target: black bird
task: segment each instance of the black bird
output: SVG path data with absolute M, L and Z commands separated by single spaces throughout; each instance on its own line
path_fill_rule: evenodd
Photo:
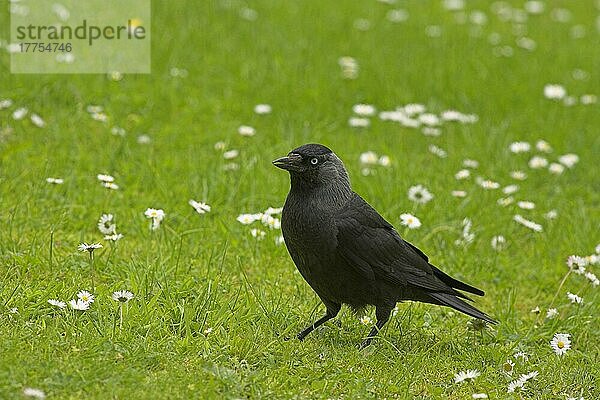
M 291 186 L 283 208 L 281 226 L 286 246 L 298 270 L 326 306 L 326 314 L 296 336 L 301 340 L 318 327 L 338 314 L 342 304 L 347 304 L 356 312 L 371 304 L 376 307 L 376 324 L 360 347 L 366 347 L 388 320 L 392 310 L 398 301 L 411 300 L 451 307 L 468 315 L 492 323 L 497 323 L 487 315 L 462 299 L 471 300 L 458 290 L 482 296 L 484 292 L 449 276 L 430 263 L 428 257 L 419 249 L 403 239 L 385 219 L 360 196 L 352 190 L 347 172 L 342 161 L 326 146 L 319 144 L 306 144 L 293 150 L 286 156 L 273 161 L 274 165 L 290 172 Z

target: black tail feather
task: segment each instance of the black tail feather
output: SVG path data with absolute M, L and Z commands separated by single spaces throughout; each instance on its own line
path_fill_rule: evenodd
M 453 288 L 465 291 L 480 296 L 484 296 L 484 291 L 483 291 L 451 277 L 443 272 L 433 265 L 429 264 L 433 271 L 435 276 L 443 282 Z
M 497 324 L 497 321 L 494 320 L 486 314 L 469 304 L 459 298 L 450 294 L 438 292 L 428 293 L 429 296 L 435 300 L 434 303 L 435 303 L 450 307 L 470 316 L 476 318 L 483 320 L 492 324 Z

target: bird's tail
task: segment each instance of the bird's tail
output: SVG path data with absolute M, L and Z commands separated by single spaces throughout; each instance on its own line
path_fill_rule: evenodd
M 497 324 L 497 322 L 491 318 L 486 314 L 468 303 L 457 297 L 451 294 L 440 292 L 431 292 L 427 294 L 435 301 L 431 301 L 434 303 L 450 307 L 470 316 L 476 318 L 483 320 L 492 324 Z

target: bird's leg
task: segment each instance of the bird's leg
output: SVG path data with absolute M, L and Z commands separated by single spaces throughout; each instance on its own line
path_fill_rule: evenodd
M 367 338 L 360 344 L 360 349 L 363 349 L 371 344 L 372 339 L 375 337 L 389 319 L 391 311 L 391 308 L 387 308 L 377 307 L 376 310 L 376 315 L 377 321 L 375 325 L 371 330 Z
M 326 303 L 327 310 L 325 315 L 321 318 L 305 329 L 297 335 L 298 340 L 303 340 L 307 335 L 320 326 L 324 323 L 333 318 L 337 315 L 341 307 L 341 304 L 331 303 Z

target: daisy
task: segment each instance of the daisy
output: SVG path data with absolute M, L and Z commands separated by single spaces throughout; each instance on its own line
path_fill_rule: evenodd
M 208 335 L 213 332 L 213 328 L 211 327 L 209 327 L 202 332 L 206 335 Z
M 116 184 L 112 182 L 103 182 L 102 184 L 105 188 L 113 190 L 115 190 L 119 189 L 119 186 Z
M 281 214 L 283 209 L 282 207 L 272 208 L 274 207 L 268 207 L 264 212 L 264 214 L 268 214 L 270 215 L 277 214 Z
M 464 381 L 468 381 L 473 380 L 479 376 L 480 376 L 480 372 L 476 370 L 467 370 L 465 371 L 461 371 L 455 375 L 454 379 L 455 383 L 460 383 Z
M 277 245 L 281 245 L 285 243 L 285 241 L 283 235 L 280 235 L 275 238 L 275 244 Z
M 419 219 L 415 216 L 411 214 L 407 213 L 400 214 L 401 224 L 406 226 L 410 229 L 415 229 L 420 227 L 421 223 Z
M 565 168 L 562 164 L 556 163 L 551 163 L 548 168 L 550 173 L 554 174 L 559 175 L 563 173 Z
M 87 303 L 93 303 L 95 300 L 95 296 L 87 291 L 83 290 L 82 290 L 77 293 L 77 297 L 83 301 Z
M 530 160 L 528 164 L 530 168 L 534 169 L 538 169 L 547 167 L 548 166 L 548 162 L 546 158 L 539 156 L 535 156 L 530 159 Z
M 511 178 L 517 180 L 525 180 L 527 177 L 526 173 L 522 171 L 516 170 L 518 171 L 512 171 L 510 174 Z
M 254 111 L 255 113 L 260 115 L 269 114 L 272 112 L 272 107 L 268 104 L 259 104 L 254 107 Z
M 369 326 L 372 325 L 372 320 L 370 316 L 365 315 L 360 317 L 360 322 L 361 324 Z
M 237 221 L 244 225 L 247 225 L 252 223 L 258 220 L 262 217 L 260 214 L 240 214 L 236 219 L 237 219 Z
M 159 227 L 162 221 L 166 215 L 162 209 L 158 209 L 148 208 L 144 213 L 146 217 L 152 219 L 151 229 L 156 231 Z
M 375 152 L 371 151 L 368 151 L 360 154 L 360 163 L 366 165 L 372 165 L 377 163 L 378 161 L 378 156 Z
M 502 189 L 503 193 L 508 195 L 511 194 L 515 193 L 520 188 L 518 187 L 520 186 L 512 184 L 514 185 L 510 185 L 506 186 Z
M 249 137 L 254 136 L 256 132 L 254 127 L 243 125 L 238 128 L 238 133 L 243 136 Z
M 583 298 L 577 295 L 570 292 L 567 292 L 567 296 L 571 303 L 576 304 L 583 304 Z
M 426 113 L 419 115 L 418 120 L 423 124 L 429 126 L 436 126 L 440 124 L 440 119 L 434 114 L 429 113 Z
M 97 224 L 98 228 L 102 234 L 107 235 L 111 235 L 116 233 L 116 224 L 114 224 L 113 220 L 114 218 L 112 214 L 102 214 Z
M 124 236 L 125 235 L 118 233 L 117 233 L 110 235 L 106 235 L 104 236 L 104 240 L 106 240 L 116 242 L 123 238 Z
M 69 301 L 69 305 L 72 309 L 77 310 L 84 311 L 89 309 L 91 304 L 80 299 L 75 300 L 73 299 Z
M 122 128 L 117 126 L 115 126 L 111 128 L 111 134 L 115 135 L 116 136 L 125 136 L 126 132 L 125 129 Z
M 387 20 L 393 23 L 400 23 L 405 21 L 409 19 L 409 14 L 406 10 L 402 9 L 392 9 L 387 12 L 386 17 Z M 390 2 L 390 4 L 394 4 L 392 3 Z
M 560 356 L 564 355 L 571 347 L 571 340 L 569 339 L 571 335 L 570 334 L 556 333 L 553 338 L 550 342 L 550 345 L 556 354 Z
M 259 240 L 261 240 L 265 237 L 266 233 L 264 231 L 254 228 L 250 230 L 250 234 L 255 238 Z
M 27 114 L 28 113 L 28 109 L 23 107 L 17 109 L 13 112 L 12 116 L 14 120 L 20 120 L 24 118 Z
M 115 178 L 113 176 L 105 174 L 98 174 L 97 177 L 98 180 L 105 183 L 114 182 Z
M 566 90 L 562 85 L 556 84 L 547 84 L 544 88 L 544 96 L 549 99 L 555 100 L 559 100 L 564 98 L 566 95 Z
M 40 128 L 43 128 L 45 125 L 45 121 L 38 115 L 34 113 L 33 112 L 30 116 L 30 119 L 32 123 L 36 126 Z
M 188 202 L 189 206 L 190 205 L 194 208 L 196 212 L 200 214 L 204 214 L 210 212 L 211 210 L 211 206 L 203 202 L 198 202 L 192 199 L 191 198 Z
M 137 138 L 137 142 L 140 144 L 148 144 L 152 141 L 151 140 L 150 136 L 143 134 L 145 135 L 139 135 Z
M 580 157 L 575 154 L 569 153 L 571 154 L 566 154 L 559 157 L 559 162 L 565 166 L 569 168 L 572 168 L 578 161 L 579 163 L 579 158 Z
M 63 184 L 64 182 L 65 181 L 61 178 L 57 178 L 49 177 L 50 178 L 46 178 L 46 182 L 53 184 Z
M 466 169 L 460 169 L 455 175 L 455 179 L 459 180 L 468 179 L 470 176 L 470 170 Z
M 421 185 L 416 185 L 409 188 L 408 192 L 408 196 L 409 200 L 413 201 L 420 204 L 425 204 L 432 200 L 434 196 L 427 189 Z
M 521 216 L 522 215 L 516 214 L 513 218 L 514 221 L 534 231 L 539 232 L 543 231 L 543 227 L 541 225 L 534 222 L 526 219 Z
M 39 389 L 27 387 L 26 386 L 23 390 L 23 396 L 28 397 L 32 397 L 38 399 L 44 399 L 47 397 L 46 396 L 45 392 Z
M 524 384 L 524 383 L 517 379 L 518 380 L 512 381 L 508 384 L 507 392 L 509 393 L 513 393 L 518 387 L 519 389 L 523 388 Z
M 586 278 L 590 281 L 593 286 L 597 286 L 600 285 L 600 281 L 596 276 L 596 275 L 590 272 L 586 272 L 585 275 Z
M 552 152 L 552 148 L 549 143 L 543 140 L 538 140 L 536 143 L 536 149 L 539 151 L 543 152 L 548 153 Z
M 529 152 L 531 148 L 531 147 L 530 143 L 526 142 L 514 142 L 510 144 L 509 148 L 512 153 L 518 153 Z
M 451 192 L 451 194 L 452 196 L 462 198 L 467 196 L 467 191 L 455 190 Z
M 385 155 L 384 155 L 380 157 L 378 161 L 378 164 L 384 167 L 389 167 L 391 164 L 391 160 L 389 156 Z
M 263 213 L 261 219 L 261 223 L 262 221 L 263 225 L 267 226 L 271 229 L 280 229 L 281 226 L 280 221 L 278 218 L 274 218 L 274 217 L 268 214 Z
M 239 156 L 239 151 L 234 149 L 235 150 L 230 150 L 223 153 L 223 158 L 227 160 L 233 159 Z
M 372 116 L 376 113 L 376 109 L 373 105 L 365 104 L 355 104 L 352 109 L 355 114 L 363 117 Z
M 491 246 L 494 250 L 499 251 L 500 251 L 504 248 L 506 244 L 506 240 L 504 236 L 500 235 L 498 235 L 491 238 Z
M 517 359 L 521 358 L 523 362 L 527 361 L 528 360 L 528 356 L 527 353 L 523 352 L 524 351 L 519 351 L 512 356 L 516 359 Z
M 61 309 L 65 308 L 66 307 L 66 303 L 62 301 L 54 299 L 51 299 L 47 300 L 47 302 L 52 305 Z
M 497 204 L 501 205 L 501 206 L 505 207 L 513 203 L 514 202 L 514 198 L 511 196 L 509 196 L 505 198 L 501 198 L 497 200 Z
M 97 243 L 92 244 L 88 244 L 84 242 L 79 245 L 78 248 L 79 251 L 87 251 L 91 253 L 95 250 L 103 247 L 101 244 Z
M 511 359 L 507 359 L 505 363 L 502 366 L 503 371 L 507 373 L 508 374 L 512 374 L 515 364 Z
M 403 111 L 408 115 L 411 116 L 425 112 L 426 109 L 424 105 L 414 103 L 416 104 L 408 104 L 403 107 Z
M 549 219 L 549 220 L 556 219 L 558 215 L 558 213 L 557 211 L 553 209 L 544 214 L 544 218 Z
M 0 100 L 0 110 L 2 110 L 8 108 L 12 106 L 13 102 L 11 99 L 2 99 L 4 100 Z
M 441 148 L 435 145 L 431 144 L 428 148 L 431 153 L 441 158 L 446 158 L 447 156 L 447 152 Z
M 364 118 L 351 117 L 348 121 L 349 126 L 354 127 L 361 128 L 365 128 L 369 126 L 370 124 L 370 120 L 366 118 Z
M 522 209 L 530 210 L 535 208 L 535 203 L 528 201 L 519 201 L 518 203 L 517 201 L 517 206 Z
M 500 184 L 494 181 L 490 180 L 478 179 L 478 183 L 483 189 L 490 190 L 494 190 L 499 188 L 500 186 Z
M 226 148 L 226 143 L 222 141 L 221 141 L 214 143 L 214 149 L 218 151 L 224 151 Z
M 119 290 L 121 291 L 116 291 L 112 293 L 112 299 L 119 302 L 124 303 L 125 303 L 134 298 L 134 294 L 132 292 L 125 290 Z
M 557 309 L 555 308 L 551 308 L 547 310 L 546 317 L 548 319 L 552 319 L 556 317 L 559 313 Z
M 595 95 L 590 94 L 586 94 L 581 96 L 580 99 L 581 104 L 585 105 L 596 104 L 598 100 L 598 97 Z
M 429 127 L 423 127 L 421 131 L 423 135 L 427 136 L 436 137 L 440 136 L 442 132 L 439 128 Z
M 529 311 L 532 313 L 538 314 L 540 313 L 540 309 L 539 306 L 537 306 Z
M 489 396 L 485 393 L 475 393 L 470 396 L 474 399 L 487 399 L 488 397 Z

